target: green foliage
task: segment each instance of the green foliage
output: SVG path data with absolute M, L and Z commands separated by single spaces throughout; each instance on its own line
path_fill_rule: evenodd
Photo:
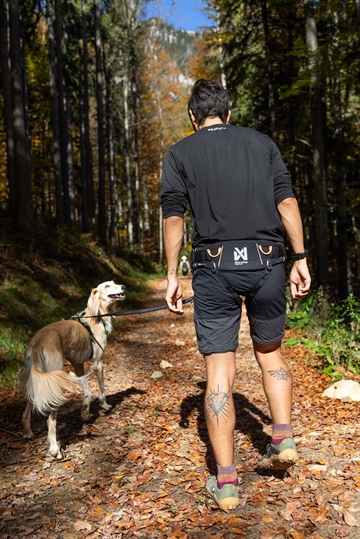
M 303 335 L 299 338 L 293 337 L 284 342 L 289 347 L 300 343 L 313 352 L 321 360 L 323 372 L 330 376 L 341 377 L 344 370 L 354 373 L 360 373 L 360 302 L 352 295 L 337 305 L 330 306 L 321 290 L 317 295 L 312 295 L 297 309 L 288 315 L 287 324 L 301 331 Z M 310 336 L 304 336 L 305 329 Z
M 299 304 L 295 304 L 293 309 L 287 316 L 287 324 L 289 327 L 293 327 L 300 330 L 304 330 L 310 327 L 313 327 L 315 323 L 312 306 L 313 306 L 313 297 L 314 296 L 310 295 Z
M 331 317 L 328 321 L 325 327 L 321 332 L 321 339 L 318 346 L 319 353 L 323 358 L 323 360 L 326 365 L 324 371 L 329 370 L 335 370 L 339 365 L 354 373 L 360 372 L 360 304 L 351 294 L 348 298 L 332 309 Z

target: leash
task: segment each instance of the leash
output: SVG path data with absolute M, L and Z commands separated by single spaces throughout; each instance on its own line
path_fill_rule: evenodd
M 100 318 L 108 316 L 125 316 L 137 314 L 141 314 L 151 312 L 162 310 L 164 310 L 168 308 L 167 304 L 164 305 L 136 310 L 124 311 L 118 311 L 110 313 L 107 313 L 99 315 L 87 316 L 83 316 L 83 318 Z M 183 300 L 183 305 L 194 302 L 194 297 L 192 296 Z

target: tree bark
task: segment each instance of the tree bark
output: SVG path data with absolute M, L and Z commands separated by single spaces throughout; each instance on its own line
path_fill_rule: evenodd
M 83 198 L 86 198 L 83 202 L 83 231 L 91 231 L 94 213 L 94 190 L 92 164 L 92 149 L 90 137 L 89 106 L 89 93 L 88 70 L 87 30 L 86 0 L 82 0 L 82 29 L 83 51 L 83 106 L 84 128 L 84 142 L 85 146 L 84 153 L 84 160 L 82 165 L 85 169 L 83 187 Z
M 6 136 L 7 175 L 9 191 L 9 214 L 13 219 L 15 212 L 15 197 L 16 199 L 15 188 L 16 183 L 15 174 L 14 143 L 13 110 L 10 65 L 9 66 L 10 54 L 8 39 L 8 31 L 7 12 L 5 8 L 4 0 L 0 0 L 0 67 L 1 73 L 4 104 L 4 116 Z
M 71 222 L 70 209 L 69 181 L 68 168 L 68 160 L 67 156 L 68 148 L 66 114 L 66 108 L 64 87 L 63 66 L 63 58 L 61 38 L 61 21 L 60 0 L 55 0 L 55 25 L 57 68 L 57 84 L 58 92 L 59 114 L 60 139 L 61 149 L 61 167 L 62 177 L 63 197 L 64 221 L 69 224 Z
M 99 178 L 98 201 L 99 238 L 101 245 L 106 246 L 106 220 L 105 197 L 105 161 L 104 150 L 105 146 L 104 135 L 103 106 L 103 86 L 102 73 L 101 50 L 100 10 L 100 0 L 94 0 L 95 34 L 96 71 L 96 78 L 97 82 L 96 86 L 97 92 L 97 109 L 98 131 L 98 162 Z
M 150 217 L 149 206 L 148 195 L 147 182 L 146 167 L 146 163 L 143 159 L 142 166 L 142 187 L 143 209 L 144 214 L 143 221 L 143 227 L 145 239 L 150 237 Z
M 63 206 L 62 183 L 61 156 L 60 136 L 59 127 L 59 117 L 56 90 L 56 76 L 55 53 L 54 33 L 53 22 L 54 15 L 53 12 L 52 0 L 48 0 L 47 6 L 48 10 L 48 28 L 49 50 L 49 68 L 50 88 L 52 112 L 53 138 L 54 154 L 55 195 L 56 211 L 56 220 L 59 224 L 63 222 Z
M 69 218 L 71 224 L 75 223 L 75 193 L 73 165 L 73 155 L 72 132 L 72 111 L 70 99 L 68 93 L 66 93 L 66 117 L 67 139 L 67 159 L 68 181 L 69 205 Z
M 274 89 L 273 78 L 272 59 L 271 55 L 270 32 L 268 18 L 268 8 L 266 0 L 261 0 L 261 4 L 263 24 L 264 31 L 265 49 L 267 72 L 268 79 L 267 83 L 268 89 L 268 103 L 270 119 L 270 129 L 271 137 L 276 141 L 278 136 L 276 127 L 275 106 Z
M 113 129 L 112 106 L 111 86 L 110 71 L 108 67 L 105 69 L 106 89 L 106 119 L 108 139 L 108 165 L 110 206 L 109 242 L 113 250 L 116 246 L 116 230 L 118 218 L 117 212 L 118 206 L 118 200 L 115 171 L 115 159 L 114 140 Z M 106 65 L 105 60 L 103 65 Z
M 25 232 L 30 232 L 32 229 L 33 215 L 31 178 L 29 166 L 29 158 L 26 137 L 26 127 L 24 97 L 21 47 L 19 9 L 19 4 L 18 0 L 9 0 L 10 45 L 11 65 L 11 76 L 12 82 L 14 141 L 15 173 L 15 196 L 14 227 Z
M 134 146 L 133 151 L 134 175 L 134 184 L 136 207 L 136 240 L 139 246 L 142 242 L 141 232 L 140 206 L 140 191 L 139 168 L 139 159 L 138 136 L 138 106 L 136 66 L 136 60 L 134 48 L 134 44 L 132 41 L 130 58 L 132 73 L 131 81 L 132 95 L 133 130 L 133 142 Z
M 310 84 L 310 97 L 312 124 L 313 146 L 314 197 L 315 201 L 316 239 L 316 251 L 315 255 L 316 263 L 317 281 L 319 285 L 327 286 L 328 282 L 329 254 L 329 243 L 326 184 L 324 132 L 322 108 L 321 84 L 319 72 L 318 45 L 316 23 L 314 15 L 314 0 L 304 0 L 305 14 L 305 27 L 306 39 L 308 50 L 310 75 L 311 79 Z
M 128 240 L 129 251 L 134 251 L 133 215 L 133 207 L 132 209 L 133 201 L 131 176 L 130 159 L 130 129 L 129 106 L 129 83 L 127 75 L 125 73 L 124 80 L 124 123 L 125 145 L 125 163 L 126 175 L 127 197 L 127 218 Z

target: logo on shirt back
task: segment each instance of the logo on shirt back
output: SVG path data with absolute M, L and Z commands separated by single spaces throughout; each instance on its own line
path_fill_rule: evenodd
M 216 127 L 214 128 L 208 128 L 208 131 L 213 131 L 222 130 L 226 130 L 226 127 Z
M 247 247 L 242 247 L 244 248 L 240 249 L 237 247 L 235 247 L 234 250 L 234 264 L 236 265 L 240 265 L 248 263 L 248 256 Z

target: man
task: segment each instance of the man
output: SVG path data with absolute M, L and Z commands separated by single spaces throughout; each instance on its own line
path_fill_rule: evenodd
M 264 456 L 259 459 L 259 466 L 274 469 L 286 469 L 298 460 L 291 424 L 292 392 L 291 373 L 281 354 L 281 342 L 284 335 L 286 304 L 283 236 L 285 229 L 291 245 L 294 261 L 290 276 L 291 294 L 296 301 L 308 293 L 311 281 L 306 259 L 301 218 L 288 173 L 277 146 L 266 136 L 254 130 L 228 125 L 230 117 L 229 102 L 226 90 L 216 81 L 200 79 L 194 84 L 189 101 L 188 111 L 195 133 L 175 144 L 169 151 L 164 164 L 161 189 L 163 213 L 164 243 L 168 267 L 166 299 L 170 311 L 183 315 L 181 286 L 177 274 L 178 261 L 183 239 L 183 222 L 185 210 L 190 206 L 194 227 L 192 266 L 193 270 L 194 318 L 199 350 L 204 355 L 207 379 L 205 410 L 208 431 L 217 466 L 217 476 L 210 477 L 206 486 L 208 492 L 222 509 L 233 509 L 238 503 L 238 482 L 234 458 L 234 438 L 235 414 L 232 392 L 236 370 L 235 358 L 241 314 L 241 296 L 245 301 L 255 356 L 262 372 L 263 383 L 273 423 L 272 440 Z
M 185 276 L 189 273 L 190 269 L 190 265 L 188 261 L 186 256 L 184 255 L 181 260 L 180 265 L 181 272 L 183 276 Z

